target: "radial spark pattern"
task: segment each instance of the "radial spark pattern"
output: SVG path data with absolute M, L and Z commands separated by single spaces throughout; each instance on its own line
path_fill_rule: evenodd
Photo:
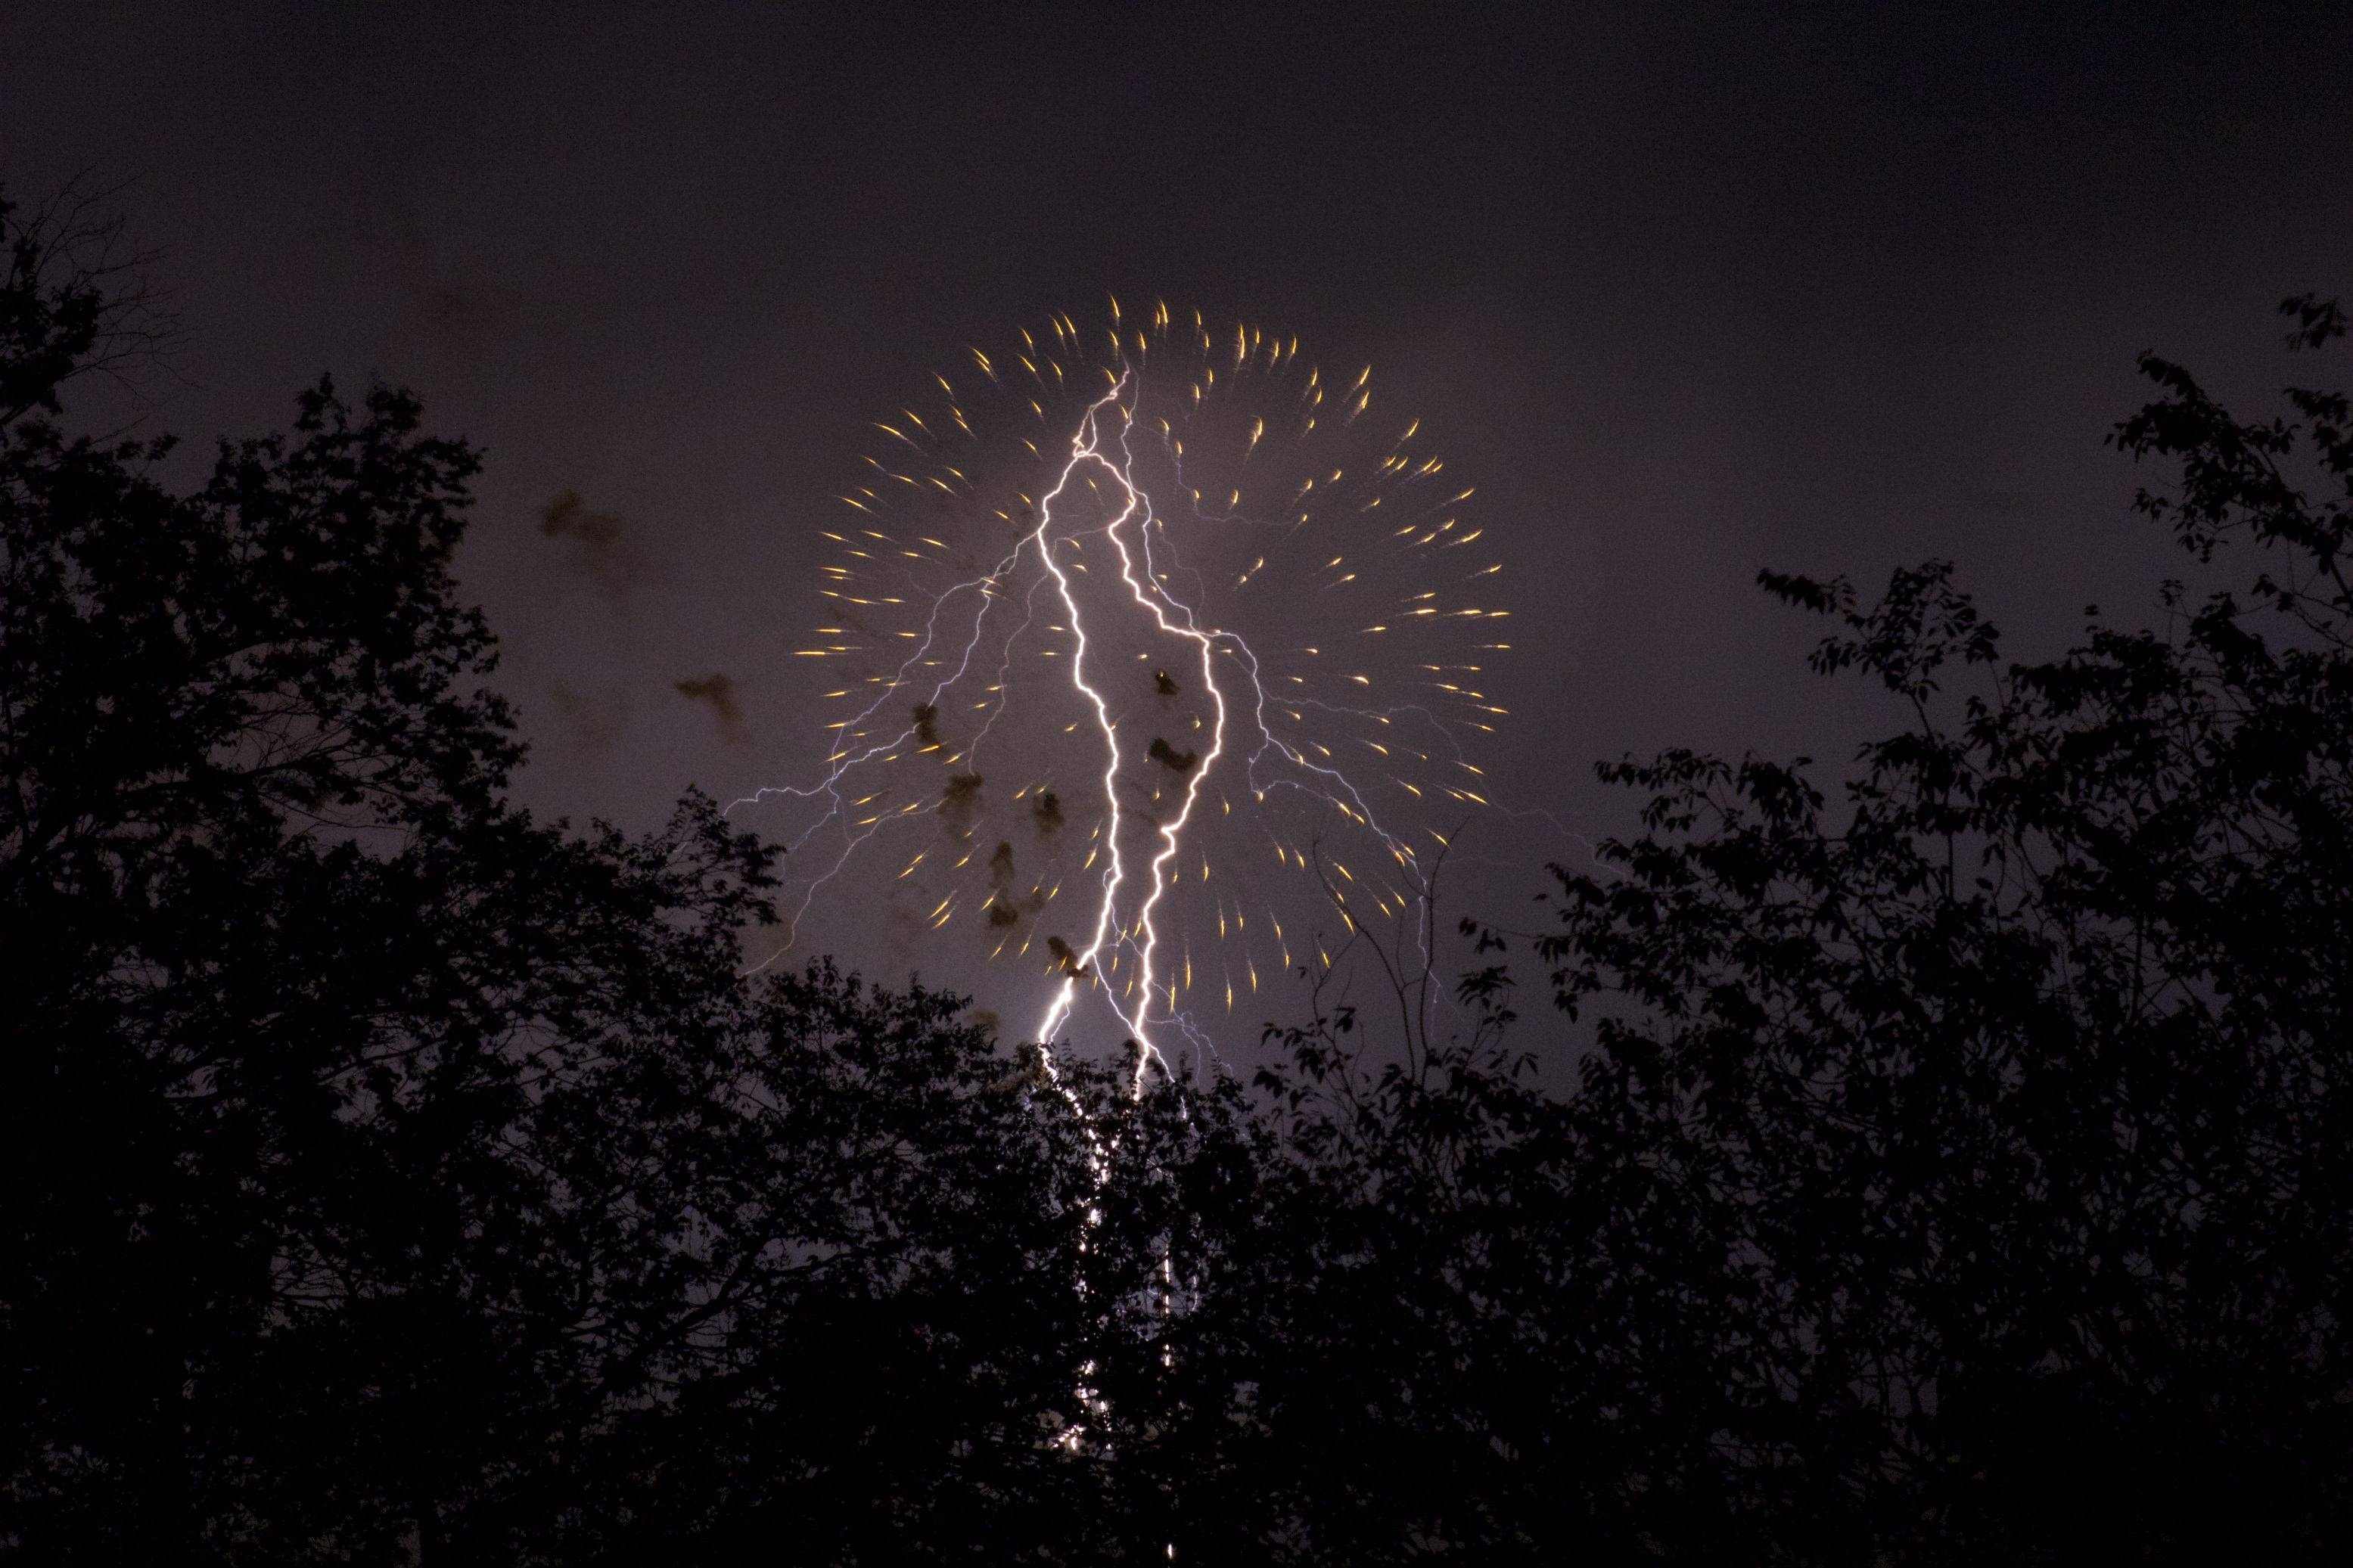
M 764 789 L 743 805 L 792 805 L 801 816 L 789 862 L 793 942 L 829 900 L 887 900 L 919 916 L 928 947 L 1034 973 L 1037 1039 L 1116 1026 L 1151 1048 L 1176 1038 L 1207 1049 L 1212 1017 L 1245 1010 L 1293 970 L 1327 967 L 1358 933 L 1428 952 L 1430 868 L 1461 824 L 1488 806 L 1481 753 L 1507 710 L 1493 691 L 1496 659 L 1511 647 L 1496 541 L 1419 418 L 1383 410 L 1372 370 L 1320 365 L 1292 338 L 1156 306 L 1139 316 L 1114 302 L 1092 327 L 1060 314 L 1000 345 L 973 347 L 919 396 L 873 424 L 873 444 L 822 524 L 817 627 L 791 650 L 834 707 L 814 782 Z

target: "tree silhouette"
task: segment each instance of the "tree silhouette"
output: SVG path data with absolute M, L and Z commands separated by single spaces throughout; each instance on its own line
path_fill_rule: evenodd
M 174 495 L 153 476 L 163 448 L 73 440 L 40 414 L 13 423 L 0 463 L 4 944 L 13 976 L 0 1061 L 0 1173 L 10 1193 L 0 1275 L 0 1542 L 36 1561 L 577 1561 L 608 1553 L 676 1556 L 790 1528 L 817 1558 L 893 1561 L 1044 1509 L 1089 1466 L 1045 1441 L 1074 1416 L 1068 1355 L 1081 1162 L 1060 1099 L 996 1092 L 1005 1064 L 943 997 L 870 994 L 827 970 L 745 986 L 737 933 L 766 920 L 772 855 L 693 796 L 653 839 L 538 825 L 502 798 L 516 746 L 480 617 L 455 604 L 448 576 L 474 454 L 420 434 L 415 402 L 381 389 L 353 410 L 324 383 L 302 398 L 293 436 L 225 446 L 203 489 Z M 38 232 L 17 241 L 0 371 L 44 409 L 102 314 L 39 288 Z
M 1499 957 L 1462 982 L 1477 1026 L 1466 1039 L 1422 1038 L 1409 1004 L 1398 1039 L 1368 1047 L 1357 1014 L 1286 1033 L 1292 1068 L 1228 1110 L 1240 1181 L 1197 1177 L 1179 1140 L 1163 1140 L 1135 1203 L 1196 1180 L 1178 1243 L 1187 1308 L 1165 1324 L 1131 1318 L 1127 1390 L 1166 1449 L 1176 1536 L 1202 1556 L 1293 1561 L 2325 1561 L 2353 1523 L 2353 1383 L 2348 1383 L 2348 1265 L 2353 1265 L 2346 932 L 2353 921 L 2353 614 L 2340 560 L 2353 499 L 2353 426 L 2336 393 L 2291 390 L 2295 419 L 2242 423 L 2177 365 L 2142 362 L 2160 396 L 2116 429 L 2126 453 L 2173 468 L 2173 486 L 2143 493 L 2207 580 L 2164 590 L 2168 632 L 2123 631 L 2094 616 L 2084 643 L 2064 658 L 2009 666 L 1947 563 L 1901 571 L 1867 605 L 1845 582 L 1764 573 L 1763 583 L 1836 626 L 1813 659 L 1878 680 L 1910 718 L 1829 789 L 1805 760 L 1727 762 L 1687 751 L 1603 768 L 1649 796 L 1640 837 L 1603 846 L 1599 870 L 1557 872 L 1557 926 L 1530 942 L 1556 1002 L 1588 1033 L 1573 1089 L 1544 1089 L 1531 1054 L 1513 1048 L 1506 948 L 1524 938 L 1469 927 Z M 2333 304 L 2289 300 L 2298 347 L 2334 342 L 2345 322 Z M 1181 1233 L 1173 1205 L 1115 1226 L 1133 1249 Z
M 1692 1303 L 1729 1303 L 1671 1336 L 1627 1324 L 1668 1388 L 1677 1363 L 1707 1365 L 1719 1379 L 1667 1418 L 1714 1434 L 1731 1487 L 1799 1560 L 2312 1556 L 2344 1536 L 2348 1507 L 2347 1284 L 2353 1218 L 2346 934 L 2353 893 L 2353 606 L 2341 563 L 2353 490 L 2353 432 L 2341 395 L 2290 391 L 2298 421 L 2237 422 L 2176 364 L 2143 358 L 2162 395 L 2116 429 L 2118 447 L 2178 468 L 2178 484 L 2139 500 L 2220 585 L 2166 587 L 2167 634 L 2092 624 L 2084 645 L 2056 661 L 2002 667 L 1998 638 L 1940 561 L 1904 572 L 1867 607 L 1848 583 L 1763 574 L 1772 593 L 1837 623 L 1813 666 L 1876 679 L 1912 715 L 1908 727 L 1864 748 L 1835 805 L 1805 765 L 1676 752 L 1602 771 L 1651 795 L 1642 837 L 1603 848 L 1609 872 L 1560 875 L 1560 929 L 1537 942 L 1561 1006 L 1591 1018 L 1596 1047 L 1572 1103 L 1584 1184 L 1623 1171 L 1632 1185 L 1594 1239 L 1642 1251 L 1642 1272 Z M 2335 306 L 2301 299 L 2284 306 L 2307 349 L 2343 335 Z M 1983 669 L 1957 706 L 1941 687 Z
M 1457 1032 L 1431 1029 L 1428 976 L 1386 968 L 1400 1005 L 1274 1033 L 1280 1066 L 1204 1080 L 998 1047 L 950 995 L 875 990 L 830 968 L 745 979 L 740 933 L 767 921 L 775 854 L 691 795 L 659 835 L 537 823 L 505 798 L 520 754 L 487 629 L 449 578 L 477 460 L 396 391 L 305 393 L 290 435 L 227 445 L 191 494 L 158 478 L 166 447 L 71 437 L 59 389 L 105 349 L 112 274 L 56 258 L 57 222 L 10 211 L 0 333 L 0 936 L 12 980 L 0 1033 L 0 1552 L 26 1562 L 609 1563 L 1283 1563 L 2316 1561 L 2348 1535 L 2353 1101 L 2344 1062 L 2353 897 L 2353 421 L 2340 395 L 2291 391 L 2292 417 L 2241 424 L 2170 363 L 2116 444 L 2179 477 L 2140 504 L 2188 550 L 2200 586 L 2168 585 L 2163 633 L 2093 625 L 2064 658 L 2014 665 L 1943 561 L 1896 573 L 1884 595 L 1768 572 L 1766 588 L 1831 623 L 1814 665 L 1880 681 L 1906 721 L 1827 784 L 1810 764 L 1678 752 L 1601 770 L 1649 795 L 1641 834 L 1556 877 L 1556 924 L 1526 936 L 1482 928 Z M 1531 1044 L 1511 965 L 1532 957 L 1569 1024 Z M 2334 304 L 2287 303 L 2301 348 L 2344 335 Z

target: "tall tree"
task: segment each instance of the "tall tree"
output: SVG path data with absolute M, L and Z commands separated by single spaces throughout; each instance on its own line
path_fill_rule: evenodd
M 1826 784 L 1810 763 L 1674 752 L 1600 770 L 1648 795 L 1641 834 L 1557 876 L 1557 925 L 1531 943 L 1581 1036 L 1573 1088 L 1558 1095 L 1505 1036 L 1422 1041 L 1367 1048 L 1348 1010 L 1286 1037 L 1293 1061 L 1244 1111 L 1246 1160 L 1208 1159 L 1165 1137 L 1149 1168 L 1194 1190 L 1189 1233 L 1138 1184 L 1129 1245 L 1179 1233 L 1200 1270 L 1198 1301 L 1166 1327 L 1130 1320 L 1128 1405 L 1150 1418 L 1147 1472 L 1180 1477 L 1166 1514 L 1211 1556 L 1298 1562 L 1845 1562 L 2323 1561 L 2352 1536 L 2353 1088 L 2343 1058 L 2353 1031 L 2353 601 L 2341 563 L 2353 502 L 2353 426 L 2342 395 L 2292 389 L 2292 417 L 2241 422 L 2174 363 L 2143 360 L 2160 395 L 2116 431 L 2120 448 L 2172 473 L 2138 503 L 2187 550 L 2205 586 L 2167 585 L 2163 632 L 2093 625 L 2061 658 L 2014 664 L 1944 561 L 1898 572 L 1875 603 L 1845 584 L 1766 573 L 1767 589 L 1835 622 L 1813 664 L 1880 681 L 1909 720 Z M 1463 982 L 1482 1026 L 1509 1024 L 1509 954 Z M 2346 326 L 2333 304 L 2288 301 L 2297 348 L 2327 347 Z M 1525 941 L 1472 926 L 1493 950 Z
M 2053 1561 L 2098 1556 L 2317 1558 L 2353 1524 L 2348 1289 L 2353 1258 L 2353 1099 L 2345 1067 L 2353 898 L 2353 418 L 2339 394 L 2291 391 L 2292 418 L 2240 423 L 2172 363 L 2116 442 L 2179 476 L 2140 503 L 2189 551 L 2205 587 L 2168 586 L 2163 633 L 2093 626 L 2065 658 L 2015 665 L 1942 561 L 1903 572 L 1868 605 L 1849 584 L 1766 574 L 1767 588 L 1833 623 L 1814 664 L 1880 680 L 1908 721 L 1829 785 L 1808 764 L 1677 752 L 1602 771 L 1650 795 L 1642 832 L 1557 883 L 1557 923 L 1532 942 L 1585 1051 L 1566 1093 L 1517 1040 L 1508 951 L 1463 981 L 1464 1034 L 1426 1038 L 1416 991 L 1387 1050 L 1346 1011 L 1277 1037 L 1290 1061 L 1251 1081 L 1183 1082 L 997 1048 L 947 995 L 872 990 L 829 969 L 746 979 L 739 934 L 769 910 L 773 855 L 695 795 L 653 837 L 536 823 L 505 798 L 520 756 L 486 627 L 451 582 L 476 455 L 427 435 L 405 394 L 305 394 L 291 435 L 227 445 L 193 493 L 163 481 L 167 448 L 69 436 L 62 392 L 123 319 L 49 219 L 0 210 L 11 257 L 0 293 L 0 925 L 11 999 L 0 1027 L 0 1551 L 36 1562 L 1119 1562 Z M 2344 336 L 2333 304 L 2289 301 L 2299 347 Z
M 1046 1502 L 1093 1472 L 1048 1439 L 1074 1415 L 1068 1354 L 1079 1152 L 1057 1098 L 998 1090 L 1009 1068 L 949 998 L 872 994 L 827 970 L 746 984 L 738 933 L 766 920 L 773 854 L 691 796 L 668 831 L 647 839 L 537 824 L 504 800 L 519 748 L 505 705 L 487 690 L 494 645 L 450 581 L 476 455 L 423 433 L 415 400 L 380 388 L 354 408 L 324 382 L 302 397 L 292 436 L 224 445 L 203 488 L 179 495 L 156 477 L 166 449 L 69 437 L 58 395 L 109 320 L 99 279 L 53 262 L 39 224 L 10 225 L 13 263 L 0 300 L 0 377 L 16 406 L 0 466 L 0 942 L 13 975 L 0 1040 L 0 1542 L 39 1561 L 576 1561 L 628 1548 L 675 1558 L 789 1526 L 834 1560 L 903 1561 L 1008 1514 L 1046 1542 Z
M 1680 1415 L 1711 1429 L 1796 1561 L 1878 1551 L 1922 1561 L 2193 1553 L 2305 1560 L 2352 1526 L 2353 1083 L 2344 1057 L 2353 1021 L 2353 602 L 2342 564 L 2353 496 L 2353 431 L 2341 394 L 2291 389 L 2293 417 L 2241 423 L 2175 363 L 2143 358 L 2162 395 L 2117 428 L 2116 444 L 2177 474 L 2138 504 L 2192 555 L 2208 588 L 2167 585 L 2164 632 L 2119 629 L 2094 616 L 2084 645 L 2051 662 L 2003 665 L 1998 637 L 1940 561 L 1904 572 L 1868 606 L 1847 583 L 1764 574 L 1772 593 L 1837 623 L 1812 662 L 1880 681 L 1912 722 L 1862 751 L 1835 805 L 1807 766 L 1676 752 L 1602 771 L 1651 795 L 1642 837 L 1605 848 L 1606 874 L 1562 874 L 1559 931 L 1540 942 L 1561 1006 L 1591 1018 L 1596 1046 L 1574 1106 L 1590 1156 L 1695 1205 L 1694 1254 L 1669 1260 L 1693 1288 L 1733 1289 L 1743 1309 L 1699 1345 L 1730 1395 Z M 2334 304 L 2288 300 L 2297 347 L 2320 348 L 2345 332 Z M 1637 1206 L 1606 1225 L 1630 1247 L 1650 1221 Z M 1957 706 L 1942 686 L 1982 670 Z

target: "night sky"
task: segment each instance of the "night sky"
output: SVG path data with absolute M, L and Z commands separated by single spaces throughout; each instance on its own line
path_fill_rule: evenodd
M 2099 439 L 2140 398 L 2132 357 L 2153 347 L 2252 405 L 2289 377 L 2269 309 L 2289 292 L 2344 290 L 2353 224 L 2341 187 L 2348 23 L 2129 9 L 2072 24 L 2019 16 L 1924 25 L 1905 8 L 1525 21 L 1449 11 L 1381 27 L 1271 20 L 1205 31 L 1179 16 L 932 22 L 913 15 L 396 8 L 338 18 L 318 7 L 13 7 L 0 28 L 0 176 L 22 197 L 76 175 L 107 185 L 187 331 L 177 358 L 132 388 L 84 387 L 81 417 L 190 439 L 280 426 L 316 374 L 402 382 L 488 456 L 462 578 L 491 615 L 534 754 L 522 793 L 543 811 L 651 827 L 690 783 L 724 797 L 809 775 L 824 686 L 786 654 L 810 623 L 815 530 L 884 418 L 966 352 L 1059 310 L 1092 321 L 1111 293 L 1295 334 L 1329 362 L 1374 364 L 1390 407 L 1428 420 L 1452 471 L 1476 482 L 1511 587 L 1516 660 L 1495 679 L 1516 724 L 1494 762 L 1495 795 L 1559 825 L 1489 835 L 1449 902 L 1517 921 L 1549 858 L 1630 825 L 1631 801 L 1591 782 L 1592 760 L 1680 743 L 1839 757 L 1884 716 L 1863 688 L 1815 682 L 1799 665 L 1818 630 L 1755 590 L 1758 566 L 1852 574 L 1872 587 L 1897 563 L 1950 554 L 2024 658 L 2063 647 L 2086 602 L 2136 614 L 2174 561 L 2127 507 L 2135 476 Z M 896 927 L 844 909 L 818 942 L 873 970 L 976 984 Z M 676 688 L 723 673 L 735 711 Z M 586 529 L 543 526 L 565 491 Z

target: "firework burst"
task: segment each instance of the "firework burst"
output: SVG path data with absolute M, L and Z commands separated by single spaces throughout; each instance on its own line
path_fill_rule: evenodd
M 823 900 L 882 896 L 922 923 L 927 943 L 1035 975 L 1038 1039 L 1112 1024 L 1152 1050 L 1170 1037 L 1211 1050 L 1209 1019 L 1243 1010 L 1290 971 L 1328 969 L 1354 940 L 1404 940 L 1428 958 L 1431 868 L 1462 822 L 1489 808 L 1481 754 L 1507 711 L 1492 693 L 1496 660 L 1510 648 L 1498 553 L 1469 484 L 1450 470 L 1417 417 L 1384 411 L 1370 366 L 1334 372 L 1289 337 L 1155 305 L 1139 315 L 1113 302 L 1092 326 L 1060 313 L 1000 344 L 976 347 L 872 427 L 873 443 L 822 523 L 816 630 L 793 648 L 833 708 L 814 783 L 765 788 L 743 803 L 797 809 L 789 949 Z

